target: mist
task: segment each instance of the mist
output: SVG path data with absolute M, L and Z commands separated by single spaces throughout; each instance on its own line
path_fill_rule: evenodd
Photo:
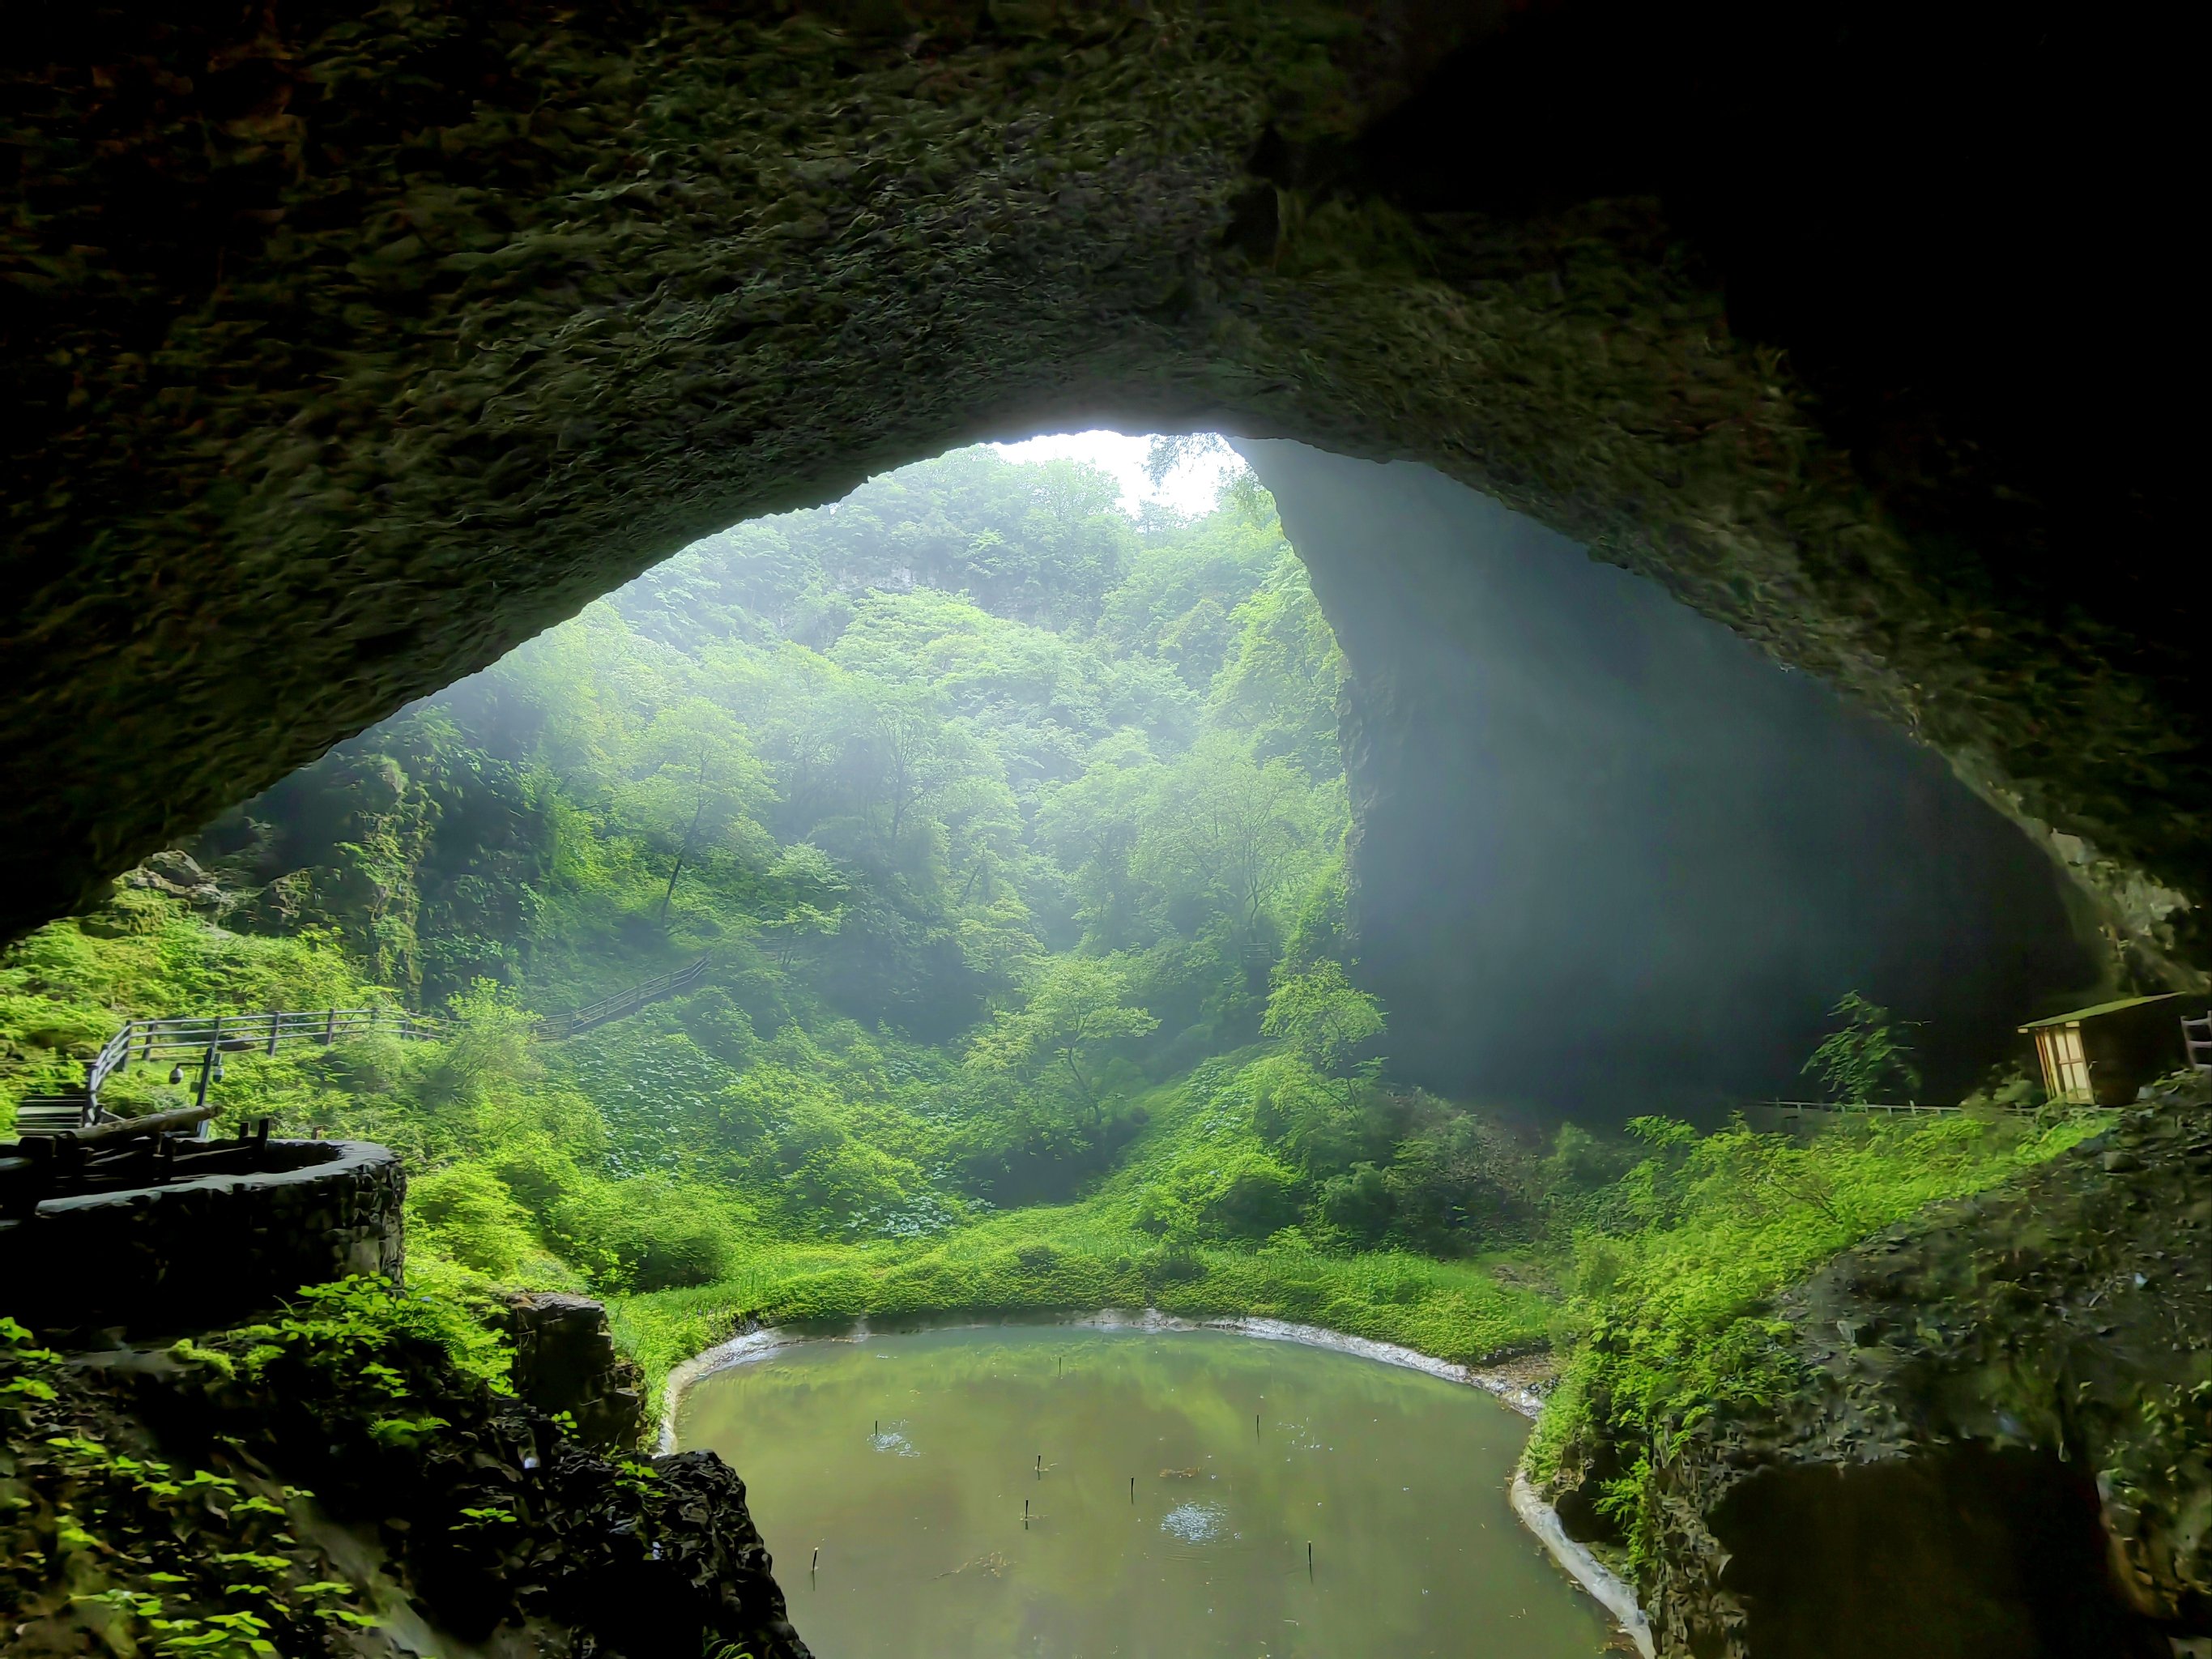
M 1838 997 L 1854 989 L 1913 1021 L 1928 1099 L 1954 1098 L 1990 1066 L 2018 1055 L 2017 1024 L 2094 986 L 2098 969 L 2070 925 L 2056 866 L 1934 756 L 1638 578 L 1425 466 L 1362 463 L 1284 441 L 1237 445 L 1272 495 L 1348 663 L 1340 726 L 1355 816 L 1349 869 L 1358 978 L 1389 1010 L 1392 1072 L 1440 1091 L 1601 1118 L 1665 1109 L 1710 1115 L 1732 1102 L 1812 1092 L 1800 1069 Z

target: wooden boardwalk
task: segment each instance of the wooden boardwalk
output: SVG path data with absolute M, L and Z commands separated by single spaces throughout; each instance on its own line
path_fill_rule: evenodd
M 650 1003 L 694 988 L 704 979 L 711 959 L 703 956 L 685 967 L 660 975 L 562 1015 L 541 1017 L 537 1030 L 540 1041 L 561 1041 L 624 1017 Z
M 118 1121 L 102 1107 L 100 1097 L 103 1085 L 133 1066 L 172 1061 L 172 1082 L 182 1082 L 186 1061 L 199 1067 L 198 1108 L 204 1109 L 209 1084 L 219 1079 L 224 1055 L 257 1051 L 273 1055 L 284 1044 L 311 1041 L 324 1046 L 374 1032 L 387 1033 L 403 1041 L 430 1040 L 443 1034 L 434 1024 L 397 1009 L 335 1009 L 185 1016 L 129 1021 L 88 1062 L 85 1085 L 58 1094 L 28 1096 L 17 1103 L 15 1134 L 71 1134 Z
M 183 1081 L 187 1065 L 198 1069 L 198 1116 L 214 1115 L 205 1106 L 209 1084 L 220 1079 L 223 1057 L 252 1052 L 273 1055 L 284 1045 L 307 1042 L 326 1047 L 353 1037 L 384 1033 L 402 1041 L 436 1040 L 447 1034 L 441 1024 L 396 1008 L 334 1009 L 193 1015 L 129 1021 L 88 1062 L 85 1085 L 58 1093 L 27 1096 L 18 1103 L 14 1133 L 22 1135 L 78 1135 L 119 1121 L 102 1108 L 102 1086 L 135 1065 L 171 1062 L 173 1083 Z M 711 958 L 703 956 L 690 964 L 639 983 L 564 1014 L 540 1017 L 532 1033 L 538 1041 L 559 1042 L 623 1018 L 648 1004 L 692 988 L 704 980 Z

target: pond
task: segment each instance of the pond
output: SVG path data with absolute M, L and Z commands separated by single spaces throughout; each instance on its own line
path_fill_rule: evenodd
M 796 1345 L 702 1377 L 682 1400 L 678 1443 L 716 1450 L 742 1474 L 799 1629 L 820 1659 L 1340 1659 L 1481 1655 L 1486 1659 L 1580 1659 L 1604 1650 L 1613 1626 L 1515 1521 L 1506 1492 L 1528 1423 L 1480 1390 L 1342 1353 L 1222 1333 L 1037 1325 L 952 1329 Z

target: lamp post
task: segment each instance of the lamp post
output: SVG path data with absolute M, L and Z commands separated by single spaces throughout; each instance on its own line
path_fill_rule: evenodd
M 211 1079 L 218 1079 L 222 1075 L 216 1047 L 211 1043 L 204 1053 L 195 1097 L 194 1104 L 196 1108 L 204 1108 Z

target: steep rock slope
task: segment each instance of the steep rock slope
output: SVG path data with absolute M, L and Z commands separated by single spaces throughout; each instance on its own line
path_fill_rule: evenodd
M 1855 989 L 1913 1019 L 1932 1097 L 1956 1097 L 2020 1048 L 2015 1024 L 2094 990 L 2100 966 L 2072 936 L 2057 865 L 1928 754 L 1628 574 L 1593 562 L 1571 544 L 1426 468 L 1357 462 L 1289 443 L 1243 446 L 1277 503 L 1347 660 L 1341 739 L 1354 810 L 1351 908 L 1363 979 L 1390 1010 L 1393 1063 L 1440 1090 L 1531 1101 L 1570 1115 L 1709 1109 L 1714 1101 L 1802 1093 L 1800 1066 L 1838 996 Z
M 604 1451 L 407 1325 L 409 1303 L 363 1281 L 331 1289 L 276 1322 L 164 1347 L 140 1343 L 59 1352 L 38 1346 L 19 1325 L 0 1323 L 0 1604 L 8 1609 L 10 1656 L 143 1651 L 165 1641 L 209 1649 L 377 1659 L 422 1651 L 501 1659 L 642 1659 L 745 1653 L 757 1659 L 805 1659 L 736 1475 L 708 1453 L 641 1459 L 619 1445 Z M 573 1377 L 549 1376 L 539 1343 L 517 1382 L 550 1405 L 577 1404 Z

